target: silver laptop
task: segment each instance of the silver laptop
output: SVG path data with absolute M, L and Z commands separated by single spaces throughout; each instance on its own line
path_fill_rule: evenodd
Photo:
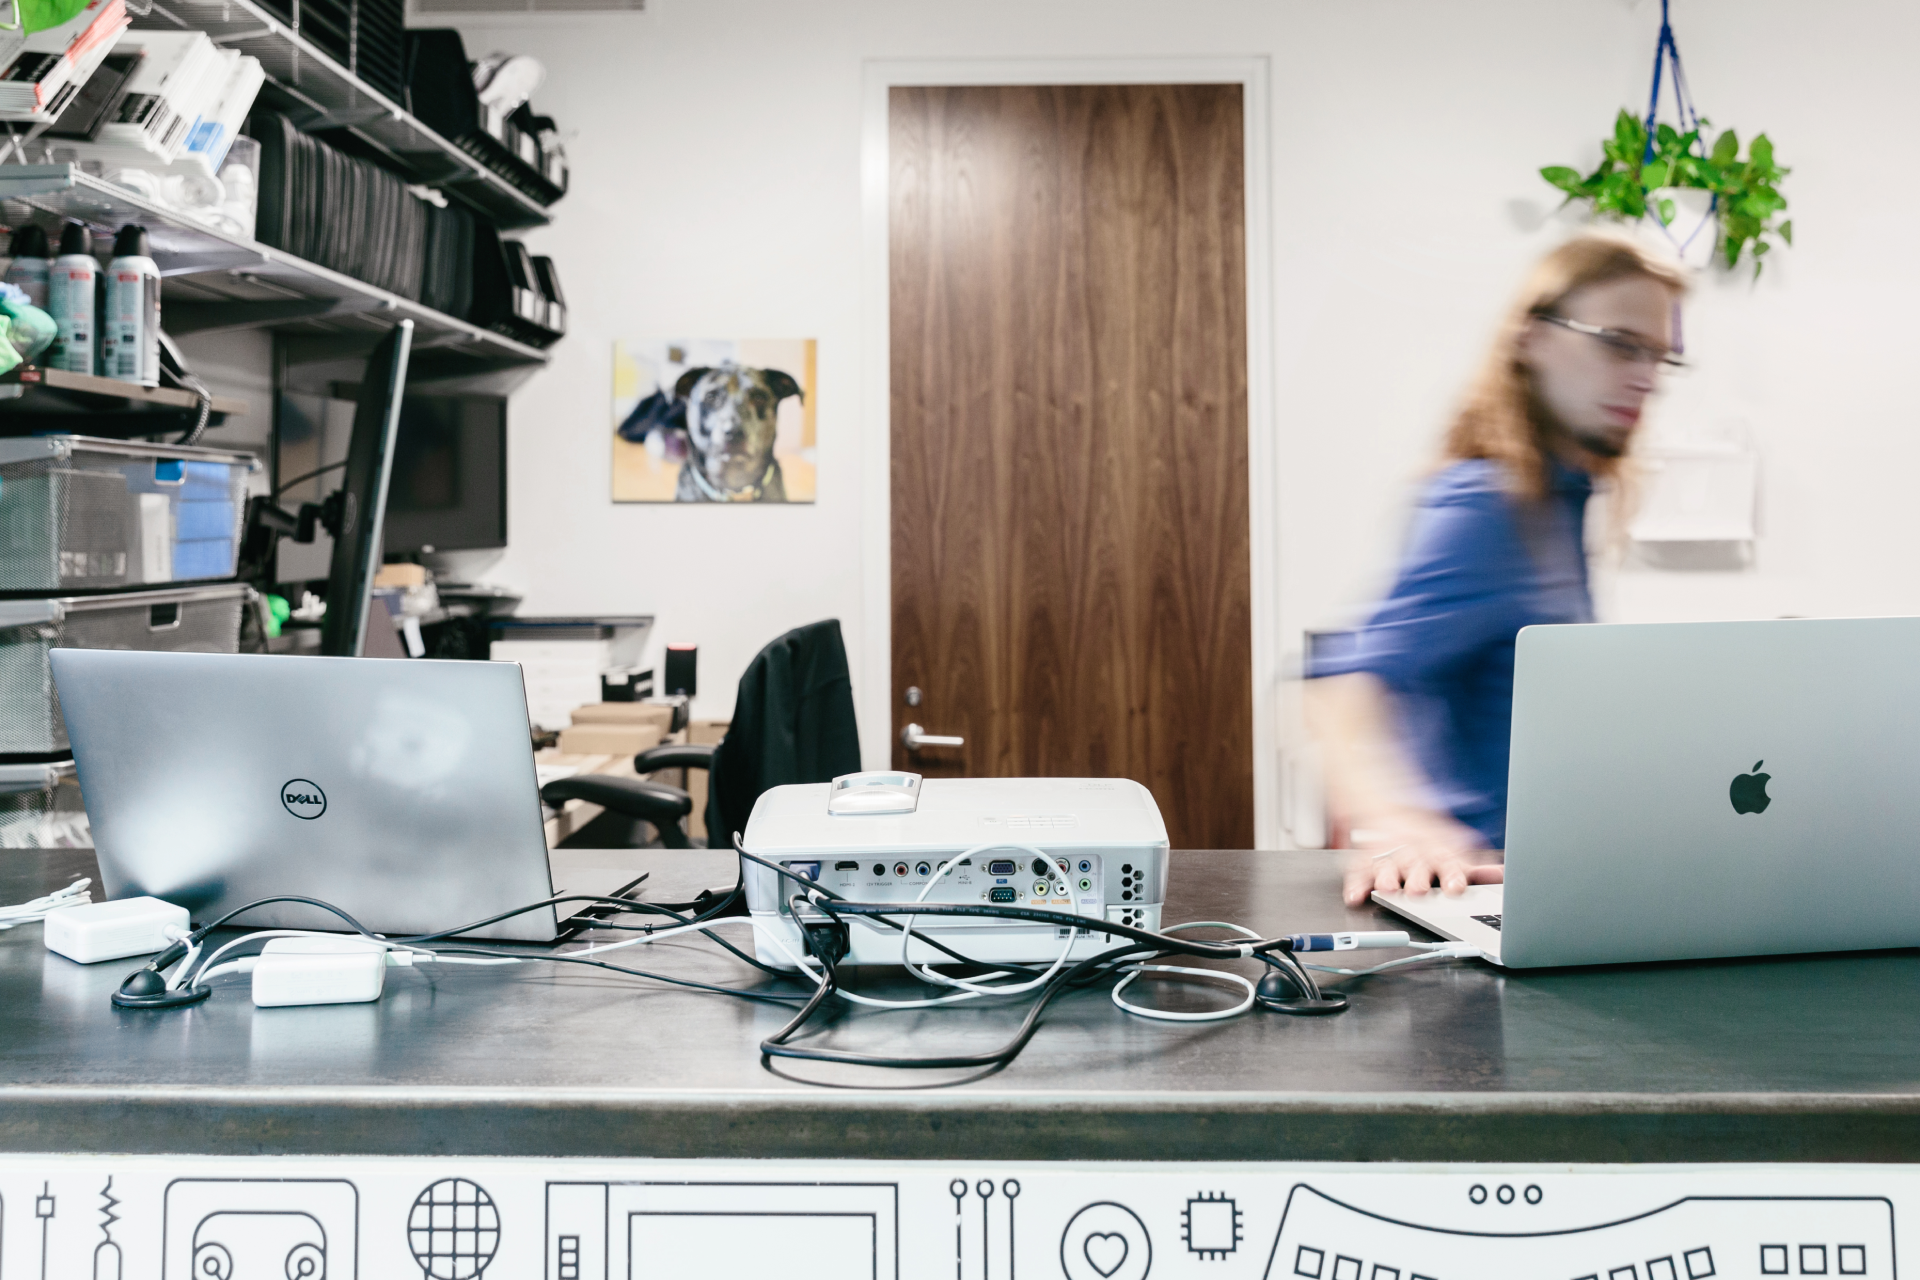
M 611 894 L 637 879 L 631 870 L 584 866 L 557 877 L 549 864 L 520 666 L 513 663 L 133 652 L 57 648 L 50 658 L 108 897 L 151 895 L 182 905 L 200 923 L 255 899 L 290 893 L 331 902 L 376 932 L 402 936 L 451 928 L 566 892 Z M 473 931 L 472 938 L 550 941 L 583 904 L 562 904 Z M 251 911 L 237 923 L 258 927 L 345 928 L 336 917 L 309 906 L 278 904 Z
M 1504 886 L 1472 886 L 1464 896 L 1375 894 L 1375 901 L 1442 936 L 1477 946 L 1489 960 L 1513 968 L 1920 946 L 1920 618 L 1530 627 L 1518 637 Z

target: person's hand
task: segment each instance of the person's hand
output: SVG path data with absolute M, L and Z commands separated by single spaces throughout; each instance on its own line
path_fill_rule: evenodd
M 1383 849 L 1378 853 L 1358 852 L 1348 864 L 1344 877 L 1343 897 L 1348 907 L 1366 904 L 1371 893 L 1404 891 L 1413 895 L 1424 894 L 1437 883 L 1444 893 L 1459 896 L 1469 884 L 1502 883 L 1504 870 L 1499 853 L 1487 848 L 1478 833 L 1446 816 L 1422 811 L 1397 813 L 1391 820 L 1367 824 L 1371 843 Z

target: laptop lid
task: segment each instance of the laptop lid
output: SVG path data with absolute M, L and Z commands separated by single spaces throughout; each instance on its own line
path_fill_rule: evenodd
M 1915 946 L 1920 936 L 1920 618 L 1529 627 L 1518 634 L 1501 952 L 1508 967 L 1566 965 Z
M 400 935 L 440 930 L 540 900 L 552 891 L 521 672 L 513 663 L 142 652 L 54 649 L 50 658 L 108 897 L 148 894 L 184 905 L 198 923 L 255 899 L 294 893 L 334 903 L 376 932 Z M 338 919 L 316 908 L 277 903 L 248 913 L 242 925 L 340 929 Z M 554 911 L 545 908 L 473 933 L 474 937 L 545 942 L 556 936 Z

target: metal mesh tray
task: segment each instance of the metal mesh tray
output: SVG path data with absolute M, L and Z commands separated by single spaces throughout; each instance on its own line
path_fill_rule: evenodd
M 222 450 L 67 436 L 0 439 L 0 592 L 95 590 L 233 577 L 244 519 L 248 475 L 260 466 L 254 455 Z
M 67 750 L 69 745 L 47 656 L 54 647 L 184 652 L 237 653 L 243 610 L 252 589 L 243 583 L 222 584 L 103 596 L 0 601 L 0 754 L 43 754 Z

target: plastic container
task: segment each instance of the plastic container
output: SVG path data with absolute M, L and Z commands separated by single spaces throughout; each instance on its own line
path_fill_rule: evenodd
M 242 616 L 253 589 L 237 582 L 206 586 L 83 597 L 0 600 L 0 754 L 52 754 L 70 749 L 47 654 L 59 647 L 142 651 L 238 653 Z
M 48 763 L 0 764 L 0 849 L 91 847 L 91 835 L 72 760 Z
M 247 476 L 260 466 L 254 455 L 233 451 L 74 436 L 0 438 L 0 593 L 113 589 L 232 577 L 235 572 L 245 512 Z

